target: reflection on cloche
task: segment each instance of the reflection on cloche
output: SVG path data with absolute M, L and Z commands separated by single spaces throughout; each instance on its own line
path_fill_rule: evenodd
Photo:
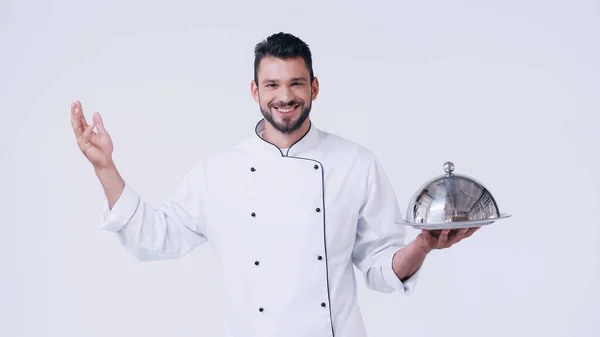
M 489 190 L 478 181 L 465 175 L 454 173 L 455 165 L 451 162 L 447 162 L 442 166 L 446 174 L 434 178 L 424 184 L 413 196 L 407 208 L 405 224 L 419 229 L 446 229 L 476 227 L 490 224 L 496 221 L 510 216 L 509 214 L 501 213 L 498 204 Z

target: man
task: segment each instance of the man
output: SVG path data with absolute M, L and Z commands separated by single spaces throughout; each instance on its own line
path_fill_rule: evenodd
M 106 194 L 107 202 L 102 221 L 102 228 L 115 233 L 125 248 L 141 260 L 171 259 L 182 256 L 209 240 L 222 266 L 231 337 L 287 337 L 365 337 L 366 333 L 358 304 L 354 265 L 363 273 L 367 287 L 377 291 L 411 293 L 422 264 L 429 251 L 449 247 L 473 233 L 476 229 L 464 230 L 449 238 L 446 230 L 437 238 L 423 230 L 414 241 L 405 245 L 405 227 L 396 223 L 402 219 L 392 187 L 379 161 L 369 150 L 343 138 L 318 129 L 310 120 L 311 107 L 319 92 L 319 81 L 313 74 L 311 52 L 303 41 L 290 34 L 279 33 L 269 37 L 255 47 L 255 73 L 250 90 L 264 117 L 255 127 L 256 135 L 231 148 L 204 156 L 187 174 L 174 196 L 154 206 L 144 201 L 121 177 L 112 159 L 112 141 L 98 113 L 94 113 L 92 125 L 88 125 L 79 102 L 72 103 L 72 123 L 80 149 L 92 164 Z

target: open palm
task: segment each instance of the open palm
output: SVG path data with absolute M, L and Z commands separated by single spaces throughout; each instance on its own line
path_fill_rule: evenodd
M 95 112 L 92 119 L 92 125 L 87 124 L 80 101 L 76 101 L 71 104 L 71 123 L 80 149 L 96 170 L 106 167 L 112 163 L 113 143 L 111 137 L 104 127 L 102 119 L 99 113 Z

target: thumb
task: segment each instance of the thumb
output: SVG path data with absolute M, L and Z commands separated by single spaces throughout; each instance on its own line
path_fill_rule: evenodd
M 103 135 L 107 135 L 108 133 L 104 127 L 103 123 L 102 118 L 98 112 L 95 112 L 93 115 L 93 122 L 100 134 L 101 133 Z

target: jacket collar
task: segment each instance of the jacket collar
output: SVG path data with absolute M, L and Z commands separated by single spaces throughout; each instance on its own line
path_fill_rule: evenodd
M 263 118 L 256 124 L 255 128 L 256 140 L 258 147 L 268 155 L 274 155 L 284 157 L 297 157 L 313 150 L 318 146 L 320 138 L 319 131 L 315 126 L 313 122 L 309 120 L 310 124 L 308 131 L 297 141 L 286 150 L 282 150 L 274 144 L 267 141 L 262 138 L 265 130 L 265 119 Z

